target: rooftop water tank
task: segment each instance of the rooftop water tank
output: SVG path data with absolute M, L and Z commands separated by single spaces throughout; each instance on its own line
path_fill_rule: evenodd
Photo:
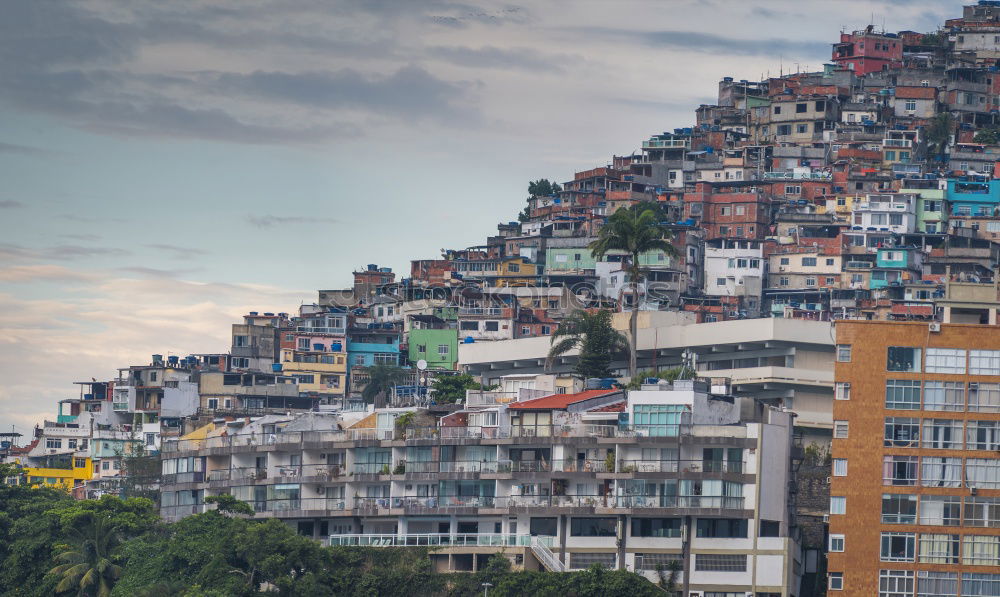
M 281 363 L 274 363 L 270 366 L 272 367 L 272 372 L 277 373 L 283 372 L 282 371 L 283 367 Z

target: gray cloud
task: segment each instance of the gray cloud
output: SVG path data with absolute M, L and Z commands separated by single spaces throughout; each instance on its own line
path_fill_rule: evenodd
M 115 270 L 121 272 L 140 275 L 151 278 L 177 278 L 181 276 L 203 271 L 203 268 L 191 268 L 169 269 L 164 269 L 140 266 L 131 266 L 127 267 L 122 267 Z
M 271 215 L 258 216 L 252 215 L 246 215 L 247 222 L 256 227 L 261 228 L 268 228 L 292 225 L 315 224 L 331 224 L 339 222 L 336 219 L 324 217 L 275 216 Z
M 39 248 L 32 248 L 10 243 L 0 243 L 0 258 L 67 261 L 86 258 L 99 257 L 121 257 L 131 255 L 131 252 L 120 248 L 92 247 L 65 244 Z
M 356 63 L 357 56 L 405 59 L 406 53 L 399 53 L 393 32 L 374 23 L 359 29 L 337 15 L 381 10 L 385 2 L 366 7 L 354 2 L 306 4 L 304 8 L 275 12 L 275 6 L 232 4 L 209 8 L 174 4 L 118 9 L 108 17 L 67 2 L 14 2 L 0 23 L 0 100 L 25 110 L 57 116 L 80 128 L 114 135 L 192 138 L 251 144 L 308 144 L 360 135 L 373 123 L 358 124 L 358 112 L 380 123 L 425 121 L 466 127 L 481 120 L 469 92 L 475 84 L 447 81 L 416 65 L 401 64 L 389 74 L 373 75 L 351 68 L 300 71 L 285 67 L 248 73 L 237 70 L 198 72 L 179 69 L 154 73 L 134 68 L 146 47 L 165 44 L 185 44 L 215 47 L 230 55 L 273 47 L 271 54 L 310 52 Z M 486 21 L 515 18 L 517 10 L 482 15 L 465 8 L 466 17 Z M 462 11 L 463 5 L 438 3 L 438 7 Z M 254 11 L 267 14 L 269 18 L 253 19 Z
M 100 236 L 95 234 L 79 233 L 70 233 L 66 234 L 59 234 L 60 237 L 74 240 L 83 241 L 93 241 L 100 240 Z
M 564 72 L 564 67 L 568 64 L 581 61 L 580 57 L 546 54 L 530 48 L 501 48 L 493 46 L 487 46 L 480 48 L 473 48 L 457 46 L 434 46 L 427 49 L 427 55 L 460 66 L 475 68 L 487 68 L 559 73 Z
M 207 255 L 209 252 L 203 249 L 187 246 L 183 246 L 164 243 L 151 243 L 144 246 L 160 251 L 171 253 L 178 258 L 200 256 Z
M 24 207 L 24 203 L 14 200 L 0 200 L 0 209 L 13 209 L 20 208 Z
M 37 148 L 23 145 L 0 142 L 0 154 L 16 154 L 30 156 L 41 156 L 49 154 L 51 152 Z
M 827 59 L 830 52 L 830 43 L 825 41 L 798 40 L 790 38 L 775 38 L 743 39 L 722 35 L 692 31 L 676 30 L 642 31 L 601 27 L 582 27 L 576 29 L 582 33 L 598 36 L 627 43 L 638 43 L 642 45 L 713 54 L 766 56 L 773 57 L 783 56 L 789 59 L 800 58 L 808 58 Z

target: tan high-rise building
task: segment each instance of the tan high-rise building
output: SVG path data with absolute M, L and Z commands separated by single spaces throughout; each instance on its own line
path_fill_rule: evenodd
M 829 595 L 893 597 L 1000 596 L 1000 326 L 901 322 L 840 321 L 836 323 L 835 388 L 829 540 Z

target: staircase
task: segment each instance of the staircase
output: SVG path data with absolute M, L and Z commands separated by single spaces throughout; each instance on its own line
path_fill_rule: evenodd
M 566 570 L 562 561 L 555 557 L 549 548 L 536 537 L 532 537 L 530 545 L 533 554 L 546 570 L 550 572 L 565 572 Z

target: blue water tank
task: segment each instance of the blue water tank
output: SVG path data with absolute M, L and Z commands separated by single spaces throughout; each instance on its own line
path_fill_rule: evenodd
M 331 346 L 331 350 L 335 352 L 339 352 L 343 350 L 343 346 L 341 342 L 333 342 Z
M 468 344 L 476 342 L 472 336 L 467 336 L 463 341 L 463 343 Z
M 179 356 L 168 356 L 168 363 L 171 365 L 177 365 L 179 360 Z
M 282 372 L 283 366 L 281 363 L 273 363 L 272 366 L 272 372 L 277 373 L 278 373 Z

